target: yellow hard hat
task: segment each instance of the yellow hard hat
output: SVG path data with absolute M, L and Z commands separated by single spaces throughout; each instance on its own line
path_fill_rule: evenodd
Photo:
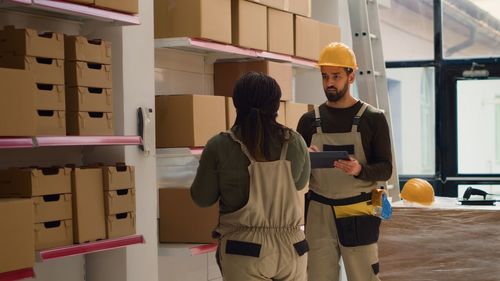
M 412 178 L 405 183 L 401 192 L 400 196 L 405 200 L 411 202 L 418 203 L 424 205 L 431 205 L 434 201 L 434 190 L 431 184 L 427 181 L 423 179 L 417 178 Z
M 318 62 L 318 66 L 334 66 L 352 68 L 353 70 L 357 70 L 357 65 L 355 55 L 353 51 L 348 46 L 343 43 L 339 42 L 332 42 L 323 48 L 320 55 Z

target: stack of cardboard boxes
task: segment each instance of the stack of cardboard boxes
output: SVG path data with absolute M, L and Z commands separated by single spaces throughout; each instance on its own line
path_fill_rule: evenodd
M 64 41 L 63 34 L 51 32 L 39 34 L 36 30 L 27 28 L 17 29 L 12 26 L 5 26 L 3 30 L 0 30 L 0 67 L 23 69 L 31 73 L 34 78 L 34 94 L 35 112 L 34 121 L 36 128 L 35 135 L 66 135 L 64 81 Z M 26 116 L 31 116 L 34 114 L 29 114 Z
M 66 60 L 65 64 L 66 82 L 66 93 L 67 127 L 68 135 L 113 135 L 112 75 L 111 64 L 111 43 L 103 40 L 90 40 L 81 36 L 65 36 L 65 46 Z
M 107 238 L 114 238 L 134 234 L 136 222 L 135 217 L 136 210 L 135 197 L 135 171 L 133 166 L 118 165 L 116 166 L 110 166 L 102 168 L 104 184 L 104 196 L 106 223 L 106 228 Z

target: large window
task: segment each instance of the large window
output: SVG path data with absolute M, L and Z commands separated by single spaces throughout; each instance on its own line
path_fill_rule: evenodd
M 396 147 L 396 161 L 399 174 L 404 175 L 433 175 L 435 171 L 435 99 L 434 68 L 395 68 L 387 69 L 388 86 L 389 92 L 394 140 Z
M 458 80 L 457 85 L 457 132 L 458 174 L 496 174 L 500 173 L 500 165 L 499 161 L 500 149 L 500 107 L 500 79 L 490 79 L 486 80 Z
M 491 57 L 500 55 L 500 1 L 496 0 L 442 0 L 443 16 L 443 57 L 448 58 L 468 58 Z

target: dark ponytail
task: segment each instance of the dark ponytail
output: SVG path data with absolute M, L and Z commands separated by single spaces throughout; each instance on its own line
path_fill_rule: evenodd
M 270 160 L 270 140 L 271 136 L 279 136 L 283 139 L 283 126 L 276 122 L 281 96 L 281 89 L 274 79 L 262 73 L 250 72 L 241 77 L 236 84 L 233 93 L 233 102 L 237 112 L 237 116 L 234 124 L 232 128 L 240 137 L 241 141 L 246 145 L 251 155 L 257 160 Z

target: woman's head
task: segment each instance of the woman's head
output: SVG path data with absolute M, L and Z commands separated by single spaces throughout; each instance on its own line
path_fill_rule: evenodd
M 241 77 L 236 84 L 233 93 L 233 103 L 236 109 L 237 115 L 235 122 L 233 126 L 240 134 L 243 142 L 248 148 L 253 157 L 259 160 L 265 160 L 270 158 L 269 148 L 270 136 L 276 135 L 277 131 L 282 129 L 280 125 L 276 122 L 281 96 L 281 89 L 275 80 L 271 77 L 262 73 L 250 72 Z

